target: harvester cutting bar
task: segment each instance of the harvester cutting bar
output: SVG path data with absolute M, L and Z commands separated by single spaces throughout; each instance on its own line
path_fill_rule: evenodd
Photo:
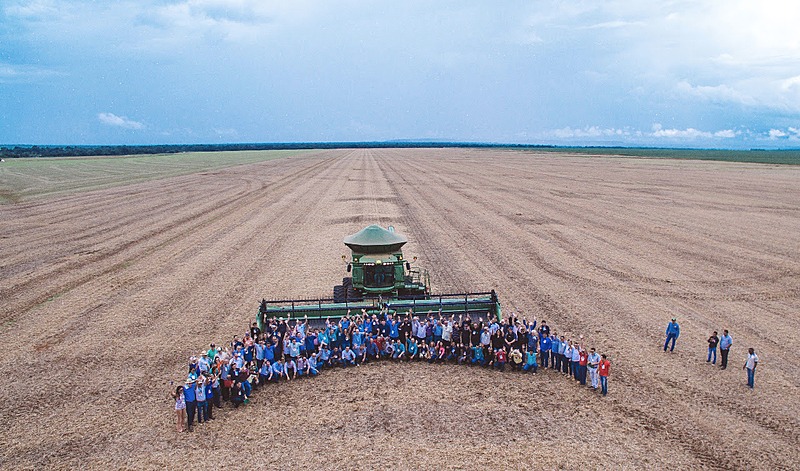
M 430 310 L 436 317 L 440 313 L 444 315 L 464 315 L 472 318 L 480 316 L 486 317 L 493 316 L 501 317 L 500 303 L 495 291 L 476 293 L 460 293 L 432 295 L 424 299 L 392 299 L 385 301 L 378 299 L 369 299 L 353 302 L 336 303 L 331 299 L 278 300 L 264 302 L 257 320 L 260 325 L 267 319 L 273 318 L 296 319 L 307 318 L 313 320 L 330 318 L 334 319 L 345 317 L 350 310 L 352 315 L 360 314 L 362 308 L 370 314 L 380 314 L 385 308 L 389 314 L 403 314 L 410 310 L 421 316 L 427 315 Z

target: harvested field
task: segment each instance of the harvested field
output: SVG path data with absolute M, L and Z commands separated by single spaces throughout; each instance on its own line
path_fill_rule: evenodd
M 790 469 L 800 464 L 800 388 L 794 363 L 800 336 L 800 167 L 733 163 L 593 157 L 469 149 L 381 150 L 315 151 L 286 158 L 0 206 L 0 342 L 6 346 L 0 363 L 8 376 L 1 391 L 0 468 L 132 468 L 225 467 L 234 457 L 249 456 L 240 466 L 262 468 L 654 468 Z M 393 225 L 410 239 L 405 252 L 430 269 L 435 291 L 497 289 L 506 310 L 540 318 L 570 336 L 582 334 L 613 362 L 606 399 L 552 372 L 528 376 L 455 366 L 377 364 L 278 386 L 258 394 L 245 409 L 225 410 L 190 436 L 176 437 L 167 383 L 181 378 L 187 356 L 244 330 L 262 297 L 323 297 L 343 274 L 341 238 L 375 222 Z M 705 363 L 706 337 L 727 327 L 734 337 L 730 368 L 724 372 Z M 749 345 L 761 356 L 754 392 L 747 389 L 741 366 Z M 683 331 L 674 354 L 661 352 L 665 324 L 676 314 Z

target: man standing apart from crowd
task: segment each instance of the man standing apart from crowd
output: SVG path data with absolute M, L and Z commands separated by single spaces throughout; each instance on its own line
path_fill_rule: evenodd
M 754 376 L 755 370 L 759 360 L 758 356 L 755 353 L 753 348 L 749 348 L 749 353 L 746 362 L 742 368 L 747 370 L 747 379 L 748 385 L 752 390 L 754 387 Z
M 608 377 L 610 369 L 610 362 L 607 358 L 606 354 L 602 354 L 602 359 L 599 364 L 598 371 L 599 369 L 599 376 L 601 387 L 602 395 L 605 396 L 607 395 L 608 381 Z
M 666 352 L 670 339 L 672 342 L 670 350 L 671 353 L 674 349 L 676 341 L 680 334 L 680 328 L 677 322 L 676 318 L 672 318 L 672 321 L 668 325 L 666 329 L 666 340 L 664 346 L 664 352 Z
M 711 362 L 712 364 L 716 364 L 717 356 L 716 348 L 719 342 L 719 338 L 717 332 L 715 330 L 708 340 L 708 353 L 707 362 Z M 713 363 L 712 360 L 712 355 L 713 357 Z
M 732 345 L 732 338 L 729 334 L 727 328 L 723 332 L 723 336 L 721 337 L 719 346 L 721 355 L 721 369 L 727 369 L 728 356 L 730 349 Z

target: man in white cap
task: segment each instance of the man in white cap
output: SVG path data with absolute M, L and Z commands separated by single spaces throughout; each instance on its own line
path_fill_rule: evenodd
M 193 426 L 194 418 L 197 406 L 195 390 L 195 379 L 191 377 L 188 377 L 184 385 L 184 395 L 186 407 L 188 431 L 193 432 Z
M 680 334 L 680 328 L 677 322 L 677 319 L 673 317 L 671 322 L 668 325 L 666 329 L 666 340 L 664 344 L 664 352 L 666 352 L 670 339 L 672 342 L 670 352 L 674 351 L 676 341 Z

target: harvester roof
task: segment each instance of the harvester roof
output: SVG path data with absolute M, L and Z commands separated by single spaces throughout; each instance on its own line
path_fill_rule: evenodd
M 377 225 L 371 225 L 358 232 L 344 238 L 344 244 L 354 252 L 364 254 L 387 253 L 397 252 L 407 242 L 407 238 L 394 232 L 381 227 Z

